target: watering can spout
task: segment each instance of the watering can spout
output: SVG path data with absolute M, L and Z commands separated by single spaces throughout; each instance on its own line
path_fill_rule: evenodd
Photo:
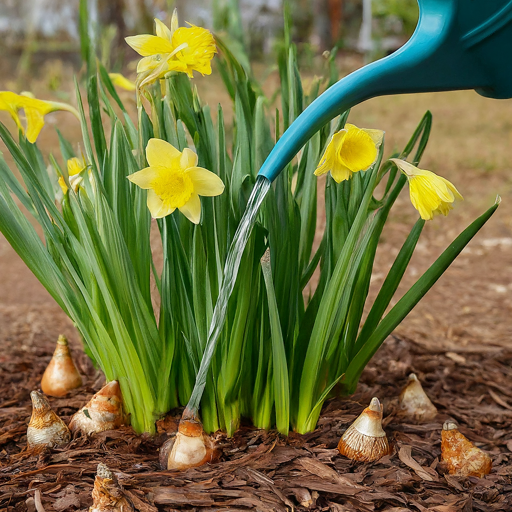
M 345 77 L 322 94 L 301 114 L 282 136 L 261 168 L 259 174 L 273 181 L 281 171 L 313 134 L 333 118 L 352 107 L 368 99 L 381 95 L 473 89 L 483 96 L 499 99 L 512 98 L 512 66 L 509 59 L 512 54 L 512 0 L 419 0 L 420 16 L 417 28 L 408 43 L 391 55 L 366 66 Z

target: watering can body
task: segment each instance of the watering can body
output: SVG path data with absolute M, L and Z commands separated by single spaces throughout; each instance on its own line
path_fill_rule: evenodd
M 282 136 L 258 173 L 272 181 L 314 133 L 337 115 L 368 99 L 382 95 L 474 89 L 483 96 L 499 99 L 512 98 L 512 0 L 418 0 L 420 9 L 418 26 L 408 43 L 391 55 L 366 66 L 345 77 L 322 94 L 301 114 Z

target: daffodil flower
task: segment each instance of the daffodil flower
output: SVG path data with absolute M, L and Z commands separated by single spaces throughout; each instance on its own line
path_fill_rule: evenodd
M 406 176 L 409 184 L 410 198 L 413 205 L 418 211 L 422 219 L 427 220 L 432 220 L 434 216 L 440 213 L 446 216 L 453 207 L 452 204 L 456 199 L 464 199 L 452 183 L 430 171 L 420 169 L 405 161 L 394 158 L 390 159 Z
M 20 109 L 24 109 L 27 123 L 26 138 L 31 143 L 35 142 L 44 124 L 44 116 L 51 112 L 62 110 L 68 111 L 72 113 L 79 119 L 79 114 L 73 107 L 64 103 L 40 100 L 33 97 L 31 93 L 25 92 L 19 95 L 9 91 L 0 91 L 0 110 L 8 111 L 20 130 L 24 131 L 18 115 Z
M 177 11 L 175 10 L 172 18 L 170 30 L 161 20 L 155 19 L 156 29 L 156 35 L 142 35 L 127 37 L 126 42 L 138 53 L 143 57 L 139 62 L 137 68 L 139 86 L 147 85 L 162 77 L 170 71 L 184 72 L 193 78 L 193 70 L 197 71 L 204 75 L 211 75 L 211 61 L 217 50 L 213 36 L 209 30 L 192 25 L 188 27 L 178 27 Z
M 193 224 L 199 224 L 201 213 L 201 205 L 199 196 L 218 196 L 224 191 L 224 185 L 221 179 L 215 174 L 201 167 L 197 167 L 198 157 L 192 150 L 186 148 L 181 152 L 166 141 L 154 138 L 149 140 L 146 150 L 146 158 L 150 166 L 128 176 L 129 180 L 141 188 L 148 190 L 147 205 L 153 218 L 162 218 L 174 212 L 177 207 Z
M 346 124 L 344 129 L 334 134 L 329 143 L 314 173 L 317 177 L 330 172 L 334 180 L 338 183 L 351 178 L 353 173 L 366 170 L 376 161 L 379 147 L 382 143 L 384 132 L 380 130 L 365 129 L 361 129 L 351 124 Z
M 133 91 L 136 89 L 136 85 L 130 80 L 123 76 L 122 74 L 118 73 L 109 73 L 108 75 L 113 85 L 120 87 L 128 91 Z
M 85 161 L 83 154 L 81 158 L 74 157 L 66 161 L 69 183 L 74 192 L 77 193 L 80 186 L 83 181 L 83 174 L 89 167 Z M 65 196 L 68 191 L 68 187 L 63 177 L 62 176 L 57 180 Z M 91 185 L 94 185 L 94 176 L 89 168 L 88 175 Z

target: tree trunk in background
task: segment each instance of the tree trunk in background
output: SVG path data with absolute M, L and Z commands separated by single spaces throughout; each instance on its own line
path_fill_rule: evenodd
M 331 31 L 332 43 L 337 43 L 341 37 L 342 32 L 343 18 L 343 0 L 329 0 L 329 14 L 331 25 Z
M 331 22 L 329 14 L 329 0 L 314 0 L 314 35 L 312 39 L 313 44 L 318 47 L 320 51 L 329 50 L 332 48 Z

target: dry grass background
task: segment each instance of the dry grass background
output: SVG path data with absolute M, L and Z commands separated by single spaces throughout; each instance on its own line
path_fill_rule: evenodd
M 373 99 L 353 109 L 349 121 L 362 127 L 386 130 L 386 154 L 403 147 L 423 114 L 429 108 L 433 114 L 434 122 L 430 143 L 420 166 L 440 174 L 453 182 L 465 198 L 446 218 L 438 217 L 428 223 L 399 293 L 414 281 L 462 229 L 494 202 L 497 193 L 503 198 L 502 205 L 488 224 L 398 329 L 400 334 L 443 351 L 458 352 L 477 350 L 484 346 L 501 345 L 512 346 L 512 214 L 512 100 L 492 100 L 481 97 L 471 91 L 395 96 Z M 27 340 L 25 346 L 28 351 L 34 340 L 53 342 L 61 331 L 78 341 L 69 322 L 3 238 L 0 238 L 0 340 L 7 345 L 22 334 Z M 379 250 L 371 293 L 375 294 L 417 215 L 405 190 L 393 210 Z M 229 100 L 215 77 L 196 79 L 202 98 L 214 107 L 219 101 L 229 106 Z M 80 141 L 79 125 L 67 112 L 47 115 L 48 125 L 56 125 L 72 142 Z M 58 142 L 53 129 L 46 125 L 38 142 L 45 154 L 58 151 Z M 42 98 L 57 97 L 47 89 L 48 77 L 31 84 L 32 90 Z M 58 100 L 72 100 L 72 84 L 64 78 Z M 0 90 L 13 88 L 13 81 L 0 78 Z M 275 76 L 270 75 L 265 85 L 269 89 L 275 88 Z M 0 113 L 0 120 L 11 127 L 13 123 L 4 113 Z M 321 215 L 318 224 L 320 234 L 323 227 Z M 130 102 L 130 94 L 123 96 Z

